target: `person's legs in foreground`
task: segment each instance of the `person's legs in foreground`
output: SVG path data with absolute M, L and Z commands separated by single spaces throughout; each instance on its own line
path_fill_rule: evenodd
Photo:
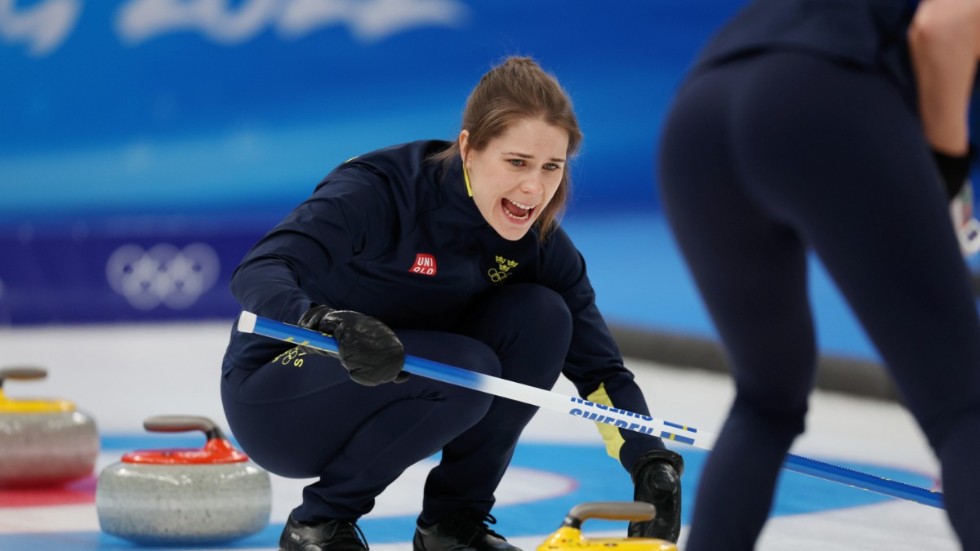
M 489 411 L 480 421 L 443 447 L 441 463 L 431 471 L 426 482 L 424 502 L 413 544 L 415 550 L 438 551 L 450 549 L 500 550 L 515 548 L 486 526 L 496 520 L 489 514 L 495 500 L 494 493 L 510 462 L 519 436 L 536 411 L 536 407 L 502 398 L 494 398 Z M 537 285 L 513 285 L 495 289 L 471 308 L 456 330 L 488 344 L 501 360 L 501 378 L 540 388 L 551 389 L 560 375 L 571 339 L 571 315 L 558 293 Z
M 782 53 L 733 62 L 696 79 L 682 92 L 666 127 L 660 161 L 664 199 L 674 232 L 731 358 L 737 393 L 730 413 L 703 473 L 687 550 L 752 549 L 768 514 L 779 468 L 795 436 L 802 430 L 815 355 L 807 298 L 803 241 L 814 248 L 882 355 L 941 462 L 949 517 L 965 549 L 980 550 L 980 472 L 968 465 L 980 452 L 980 327 L 965 268 L 956 246 L 937 177 L 914 113 L 884 78 L 800 54 Z
M 728 75 L 725 69 L 693 82 L 682 95 L 667 128 L 661 158 L 661 185 L 672 228 L 732 359 L 737 394 L 728 417 L 701 476 L 691 532 L 688 539 L 689 549 L 749 549 L 767 516 L 780 466 L 793 440 L 802 430 L 815 361 L 813 334 L 806 294 L 806 258 L 803 244 L 790 228 L 766 215 L 732 181 L 735 165 L 725 131 L 717 125 L 725 119 L 725 98 L 716 97 L 718 82 Z

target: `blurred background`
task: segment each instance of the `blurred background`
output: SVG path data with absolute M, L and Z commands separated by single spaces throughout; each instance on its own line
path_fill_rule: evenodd
M 599 302 L 626 353 L 674 363 L 723 369 L 725 358 L 663 222 L 657 196 L 653 159 L 661 122 L 675 88 L 702 43 L 741 3 L 728 0 L 535 0 L 96 0 L 0 0 L 0 327 L 234 319 L 239 308 L 227 289 L 230 275 L 249 247 L 296 204 L 336 165 L 357 154 L 407 140 L 456 137 L 466 96 L 484 72 L 509 54 L 530 55 L 558 77 L 574 99 L 585 137 L 584 147 L 572 166 L 573 201 L 564 223 L 587 260 Z M 813 297 L 821 348 L 831 371 L 843 361 L 846 381 L 865 380 L 864 390 L 886 396 L 891 392 L 879 379 L 876 355 L 820 267 L 813 262 Z

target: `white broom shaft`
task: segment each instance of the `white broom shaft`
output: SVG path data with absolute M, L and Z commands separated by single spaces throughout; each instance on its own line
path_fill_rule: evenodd
M 716 436 L 685 425 L 663 421 L 648 416 L 613 408 L 554 392 L 470 371 L 406 354 L 404 370 L 413 374 L 586 419 L 687 444 L 700 449 L 710 450 Z M 869 491 L 943 509 L 943 493 L 799 456 L 788 454 L 784 466 L 787 470 Z M 249 312 L 242 312 L 238 322 L 238 330 L 322 350 L 336 354 L 338 350 L 336 340 L 319 332 L 258 316 Z
M 525 403 L 539 407 L 634 431 L 657 436 L 664 439 L 677 441 L 708 450 L 714 441 L 712 436 L 684 426 L 662 421 L 646 416 L 519 383 L 467 370 L 407 354 L 403 370 L 409 373 Z M 337 343 L 333 338 L 318 332 L 258 316 L 249 312 L 243 312 L 239 319 L 238 329 L 243 332 L 253 333 L 303 346 L 316 348 L 337 354 Z

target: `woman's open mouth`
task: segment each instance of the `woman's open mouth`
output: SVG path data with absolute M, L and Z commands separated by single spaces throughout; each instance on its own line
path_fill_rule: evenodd
M 506 198 L 502 198 L 501 203 L 502 209 L 507 216 L 507 217 L 516 221 L 525 221 L 529 220 L 537 205 L 528 205 L 516 202 Z

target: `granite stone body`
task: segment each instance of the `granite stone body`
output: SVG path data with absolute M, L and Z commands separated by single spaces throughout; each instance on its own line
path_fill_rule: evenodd
M 62 484 L 91 475 L 99 452 L 99 438 L 95 422 L 90 416 L 78 411 L 63 411 L 46 413 L 0 413 L 0 487 L 40 486 Z
M 210 543 L 240 538 L 260 531 L 268 524 L 271 507 L 271 488 L 268 473 L 250 462 L 205 465 L 167 465 L 116 463 L 103 470 L 97 484 L 96 505 L 100 527 L 107 533 L 140 543 Z

